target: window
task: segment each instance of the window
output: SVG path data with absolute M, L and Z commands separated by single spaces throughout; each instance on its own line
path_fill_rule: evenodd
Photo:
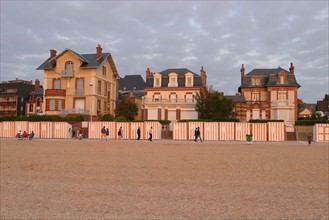
M 104 94 L 106 97 L 107 93 L 107 85 L 108 85 L 105 81 L 104 90 Z
M 101 94 L 101 82 L 102 81 L 98 80 L 98 93 Z
M 169 77 L 168 87 L 177 87 L 178 85 L 177 78 L 177 74 L 175 73 L 171 73 L 170 72 Z
M 74 74 L 74 66 L 72 61 L 67 61 L 65 64 L 65 74 L 63 75 L 69 76 L 73 76 Z
M 189 87 L 192 86 L 192 77 L 187 77 L 187 85 L 185 85 Z
M 101 111 L 101 100 L 99 98 L 97 101 L 97 111 Z
M 61 80 L 59 79 L 54 79 L 53 82 L 53 89 L 61 89 Z
M 177 97 L 176 93 L 171 93 L 169 96 L 169 101 L 173 103 L 176 103 L 177 101 Z
M 278 100 L 287 100 L 287 93 L 284 91 L 279 91 L 278 94 Z
M 33 104 L 29 104 L 29 112 L 33 112 Z
M 153 101 L 156 102 L 160 102 L 161 100 L 161 95 L 159 94 L 154 94 L 153 97 Z
M 259 101 L 259 93 L 257 92 L 253 92 L 252 95 L 252 101 Z
M 251 84 L 255 86 L 259 86 L 261 81 L 260 78 L 251 78 Z
M 186 101 L 185 99 L 186 103 L 193 103 L 194 102 L 194 98 L 193 94 L 187 93 L 185 96 Z
M 55 110 L 55 99 L 50 99 L 49 102 L 49 110 L 52 110 L 50 111 Z
M 160 79 L 159 78 L 155 78 L 155 87 L 160 87 Z
M 58 109 L 57 110 L 61 111 L 62 109 L 62 100 L 57 100 L 58 102 Z
M 40 102 L 40 98 L 37 98 L 37 102 L 36 106 L 39 107 L 40 107 L 41 103 Z
M 84 95 L 84 79 L 82 78 L 80 78 L 76 80 L 76 95 Z
M 153 75 L 154 77 L 153 87 L 161 87 L 162 82 L 161 81 L 162 77 L 161 79 L 162 75 L 158 73 L 156 73 Z
M 102 68 L 102 75 L 105 76 L 106 76 L 106 67 L 104 65 Z

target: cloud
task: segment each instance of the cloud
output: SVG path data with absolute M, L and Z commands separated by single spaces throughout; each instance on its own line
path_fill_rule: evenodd
M 150 67 L 152 71 L 157 72 L 176 67 L 187 68 L 199 74 L 200 67 L 204 66 L 208 76 L 208 83 L 226 94 L 235 93 L 240 85 L 240 67 L 243 62 L 248 71 L 257 68 L 275 68 L 279 66 L 288 70 L 290 62 L 294 62 L 297 80 L 302 86 L 299 90 L 299 97 L 310 102 L 322 98 L 327 90 L 322 82 L 328 81 L 328 2 L 324 1 L 264 1 L 260 2 L 250 1 L 168 1 L 100 1 L 96 2 L 88 1 L 1 1 L 1 80 L 9 80 L 18 76 L 24 79 L 31 80 L 42 77 L 44 72 L 34 70 L 49 57 L 49 50 L 54 49 L 60 52 L 67 47 L 78 53 L 95 53 L 97 44 L 101 44 L 104 52 L 111 52 L 120 76 L 128 74 L 140 74 L 144 77 L 146 68 Z M 310 81 L 310 74 L 314 80 Z

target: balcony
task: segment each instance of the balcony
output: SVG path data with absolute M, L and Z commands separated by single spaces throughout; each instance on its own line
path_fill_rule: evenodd
M 75 108 L 71 109 L 65 109 L 61 111 L 61 116 L 63 116 L 63 117 L 70 114 L 74 114 L 75 116 L 75 114 L 82 115 L 89 115 L 90 113 L 90 111 L 85 109 L 78 108 Z
M 84 96 L 85 94 L 85 90 L 83 89 L 76 89 L 74 93 L 76 96 Z
M 294 107 L 294 103 L 293 101 L 285 100 L 274 100 L 276 101 L 272 101 L 271 106 L 273 108 L 292 108 Z
M 169 99 L 151 98 L 143 98 L 142 103 L 144 105 L 160 104 L 171 105 L 176 105 L 180 104 L 195 105 L 196 103 L 197 102 L 193 99 Z
M 66 96 L 66 90 L 60 89 L 46 89 L 45 92 L 45 96 Z
M 64 77 L 74 77 L 74 72 L 75 74 L 74 70 L 61 70 L 61 76 Z

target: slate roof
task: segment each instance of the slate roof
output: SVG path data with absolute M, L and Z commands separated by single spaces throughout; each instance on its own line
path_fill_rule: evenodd
M 23 82 L 7 82 L 5 83 L 0 83 L 0 96 L 16 96 L 27 97 L 29 93 L 29 92 L 34 91 L 34 85 L 25 83 Z M 9 93 L 5 91 L 8 89 L 17 89 L 17 91 L 15 92 L 11 92 Z
M 121 78 L 118 80 L 119 86 L 119 90 L 123 91 L 138 90 L 144 90 L 145 82 L 141 75 L 127 75 L 123 78 Z
M 162 75 L 161 86 L 161 88 L 166 88 L 168 87 L 169 79 L 169 74 L 172 73 L 176 73 L 178 76 L 177 83 L 178 81 L 178 87 L 185 87 L 185 74 L 189 72 L 193 74 L 194 76 L 194 83 L 193 87 L 203 87 L 202 82 L 201 76 L 185 68 L 171 68 L 158 73 Z M 145 87 L 148 88 L 153 87 L 154 83 L 154 77 L 147 77 Z
M 56 59 L 61 56 L 66 52 L 68 51 L 72 53 L 79 58 L 79 59 L 83 61 L 82 66 L 81 64 L 80 68 L 95 68 L 101 65 L 102 62 L 112 55 L 109 53 L 102 53 L 102 57 L 98 60 L 96 58 L 96 53 L 90 54 L 79 54 L 69 49 L 65 49 L 65 50 L 53 58 L 49 58 L 40 65 L 36 70 L 50 70 L 55 68 L 56 66 Z
M 316 108 L 317 111 L 328 112 L 329 110 L 329 101 L 317 101 Z
M 226 96 L 223 96 L 227 98 L 227 99 L 231 99 L 233 103 L 241 103 L 246 102 L 245 97 L 241 95 L 230 95 Z
M 312 112 L 315 112 L 316 110 L 316 104 L 310 104 L 304 103 L 298 106 L 298 113 L 302 112 L 304 109 L 308 109 Z
M 300 87 L 296 80 L 295 75 L 286 70 L 280 67 L 276 69 L 255 69 L 250 72 L 244 76 L 242 83 L 240 87 L 241 88 L 246 88 L 253 87 L 251 88 L 258 87 L 266 87 L 275 86 L 286 87 L 284 86 Z M 277 84 L 278 80 L 278 74 L 282 71 L 287 73 L 287 77 L 288 83 L 284 84 Z M 254 76 L 260 79 L 260 85 L 253 85 L 251 84 L 251 80 Z

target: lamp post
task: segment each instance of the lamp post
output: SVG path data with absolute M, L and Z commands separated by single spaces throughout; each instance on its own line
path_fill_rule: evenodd
M 93 89 L 93 85 L 90 81 L 89 85 L 91 89 L 90 104 L 91 102 L 90 107 L 90 122 L 92 122 L 92 97 Z

